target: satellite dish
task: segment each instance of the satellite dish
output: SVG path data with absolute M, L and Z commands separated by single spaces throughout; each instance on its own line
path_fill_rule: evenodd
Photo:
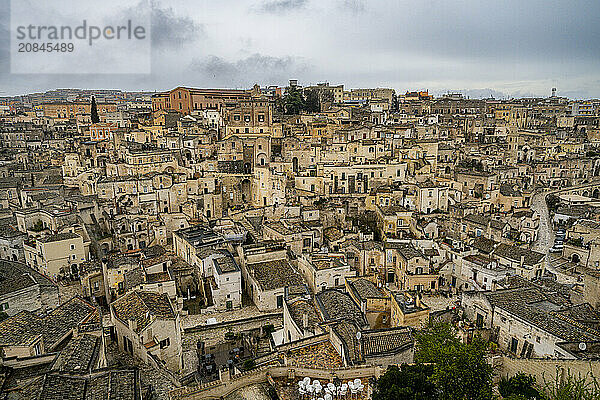
M 356 334 L 357 341 L 358 340 L 360 340 L 362 336 L 361 332 L 359 330 Z
M 585 351 L 587 348 L 587 347 L 586 343 L 582 342 L 578 344 L 578 346 L 581 351 Z

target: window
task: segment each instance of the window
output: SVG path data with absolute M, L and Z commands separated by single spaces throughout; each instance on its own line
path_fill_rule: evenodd
M 277 308 L 279 308 L 283 307 L 283 297 L 284 296 L 280 295 L 278 296 L 277 297 Z
M 0 311 L 4 311 L 8 309 L 9 309 L 9 305 L 7 302 L 5 303 L 0 304 Z
M 480 328 L 483 327 L 483 321 L 484 323 L 483 317 L 484 316 L 478 313 L 477 315 L 476 322 L 476 326 Z
M 70 247 L 71 250 L 74 250 L 75 249 L 75 245 L 73 244 L 71 244 Z
M 161 349 L 168 347 L 170 344 L 170 338 L 167 338 L 163 340 L 159 343 Z
M 511 352 L 516 354 L 518 347 L 518 339 L 514 338 L 511 339 L 510 350 Z

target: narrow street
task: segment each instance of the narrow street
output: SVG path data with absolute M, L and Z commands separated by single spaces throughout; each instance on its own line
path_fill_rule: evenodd
M 535 251 L 542 253 L 547 254 L 549 249 L 554 244 L 554 233 L 550 219 L 549 212 L 545 201 L 545 197 L 550 191 L 544 191 L 536 194 L 532 199 L 531 209 L 538 213 L 540 217 L 540 221 L 538 233 L 538 237 L 532 248 Z

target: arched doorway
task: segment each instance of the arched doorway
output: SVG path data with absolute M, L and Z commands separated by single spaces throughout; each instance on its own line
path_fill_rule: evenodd
M 600 198 L 600 189 L 596 188 L 593 192 L 592 197 L 596 199 Z
M 578 254 L 574 253 L 576 254 L 572 254 L 571 259 L 572 263 L 577 264 L 580 262 L 580 258 Z

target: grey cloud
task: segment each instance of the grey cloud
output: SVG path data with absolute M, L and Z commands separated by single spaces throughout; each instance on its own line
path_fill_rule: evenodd
M 260 12 L 273 13 L 282 13 L 298 9 L 304 8 L 307 4 L 307 0 L 266 0 L 256 7 L 254 8 Z
M 164 47 L 168 46 L 180 48 L 187 42 L 192 41 L 205 35 L 204 25 L 187 16 L 183 16 L 177 15 L 171 7 L 167 8 L 161 8 L 159 3 L 154 3 L 152 10 L 152 42 L 153 46 Z
M 338 6 L 342 9 L 357 13 L 361 12 L 365 10 L 365 1 L 363 0 L 341 0 Z
M 4 72 L 4 71 L 8 72 L 10 68 L 9 64 L 10 56 L 9 44 L 10 42 L 9 26 L 10 6 L 8 0 L 0 0 L 0 73 Z M 0 88 L 0 94 L 2 91 Z
M 210 56 L 204 59 L 195 59 L 191 64 L 189 68 L 191 72 L 200 74 L 199 78 L 215 84 L 236 87 L 248 87 L 255 83 L 283 83 L 288 79 L 307 72 L 311 67 L 306 63 L 294 57 L 278 57 L 263 55 L 256 53 L 246 58 L 231 62 L 216 56 Z

